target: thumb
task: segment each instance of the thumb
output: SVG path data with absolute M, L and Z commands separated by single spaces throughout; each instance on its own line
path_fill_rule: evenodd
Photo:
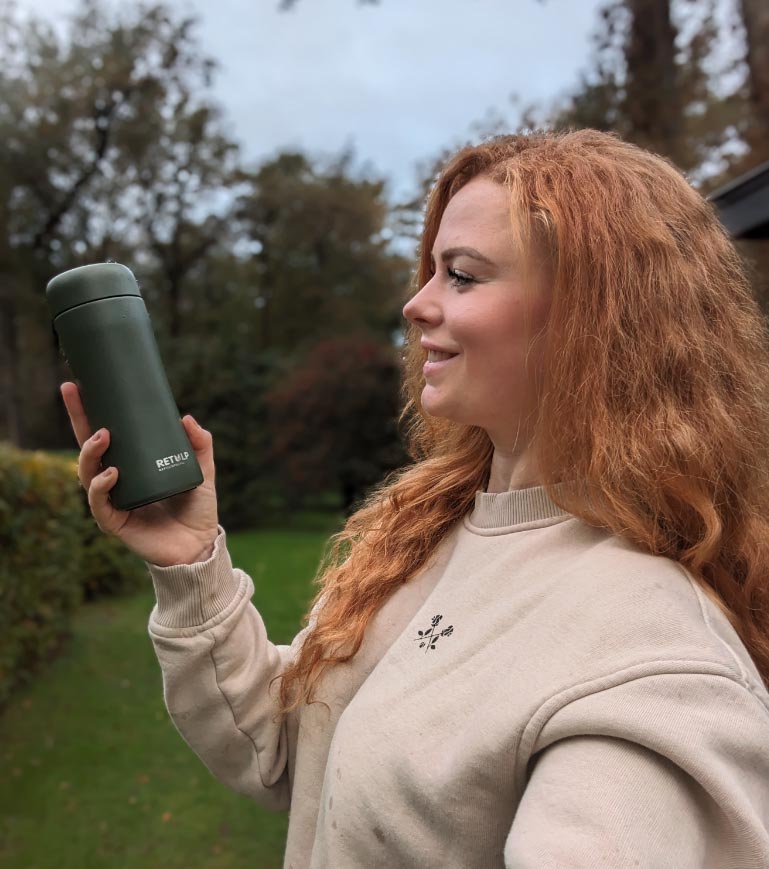
M 181 419 L 197 459 L 206 480 L 214 477 L 213 440 L 211 433 L 201 427 L 194 418 L 189 414 Z

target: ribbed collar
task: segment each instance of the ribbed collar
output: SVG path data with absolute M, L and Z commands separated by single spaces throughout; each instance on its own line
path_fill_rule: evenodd
M 480 490 L 476 491 L 474 508 L 471 513 L 465 516 L 465 527 L 482 534 L 487 529 L 495 529 L 496 533 L 519 530 L 524 526 L 531 527 L 531 523 L 544 524 L 552 524 L 551 520 L 561 520 L 572 515 L 558 506 L 547 496 L 544 486 L 536 486 L 527 488 L 513 489 L 496 493 L 490 493 Z M 556 494 L 571 484 L 567 482 L 561 482 L 554 486 Z

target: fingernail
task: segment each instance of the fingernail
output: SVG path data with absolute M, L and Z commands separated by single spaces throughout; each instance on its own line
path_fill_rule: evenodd
M 199 424 L 192 415 L 190 415 L 190 419 L 191 419 L 193 424 L 196 428 L 200 429 L 201 427 Z
M 106 478 L 111 476 L 113 472 L 114 468 L 111 467 L 107 469 L 102 473 L 102 477 Z
M 92 441 L 98 441 L 100 440 L 102 435 L 102 431 L 100 430 L 93 435 Z

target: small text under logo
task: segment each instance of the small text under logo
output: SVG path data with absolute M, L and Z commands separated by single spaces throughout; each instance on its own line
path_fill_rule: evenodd
M 156 459 L 156 464 L 157 470 L 161 472 L 185 463 L 189 458 L 190 454 L 187 450 L 181 453 L 168 456 L 160 459 Z

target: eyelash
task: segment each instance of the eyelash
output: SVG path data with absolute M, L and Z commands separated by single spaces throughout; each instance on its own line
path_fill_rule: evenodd
M 447 267 L 447 273 L 451 279 L 450 281 L 450 285 L 456 288 L 462 288 L 476 282 L 474 278 L 466 273 L 460 272 L 450 267 Z M 435 271 L 433 267 L 430 274 L 435 274 Z
M 457 288 L 465 287 L 475 282 L 475 279 L 471 276 L 465 273 L 461 273 L 450 267 L 447 267 L 447 272 L 451 279 L 451 285 Z

